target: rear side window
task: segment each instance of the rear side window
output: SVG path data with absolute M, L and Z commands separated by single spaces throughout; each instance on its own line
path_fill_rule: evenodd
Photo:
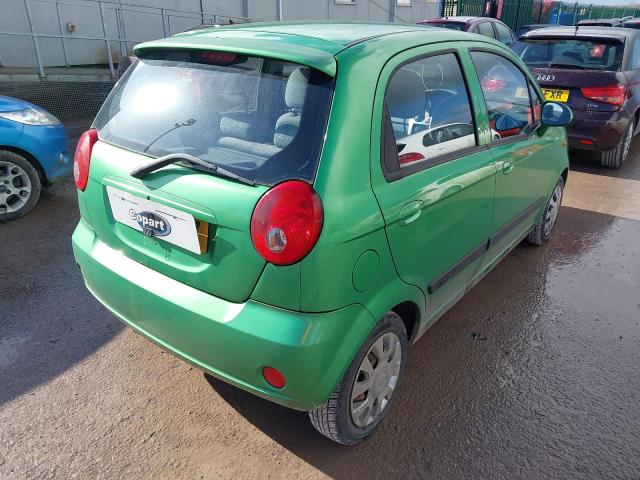
M 452 52 L 422 59 L 406 64 L 395 72 L 389 82 L 385 96 L 385 100 L 396 146 L 398 168 L 404 168 L 418 164 L 429 164 L 444 156 L 476 145 L 475 128 L 467 90 L 457 58 Z
M 634 41 L 633 46 L 633 51 L 631 63 L 631 69 L 636 70 L 636 69 L 640 69 L 640 38 L 636 38 Z
M 505 44 L 509 44 L 513 43 L 513 37 L 511 32 L 508 27 L 500 23 L 496 22 L 494 25 L 496 29 L 498 36 L 498 40 Z
M 574 69 L 579 70 L 593 70 L 620 71 L 624 49 L 624 44 L 616 40 L 606 39 L 554 38 L 547 38 L 543 39 L 522 39 L 515 43 L 513 49 L 529 67 Z
M 262 184 L 270 185 L 292 177 L 312 182 L 320 155 L 333 87 L 333 79 L 309 67 L 277 60 L 207 51 L 163 51 L 148 53 L 120 80 L 101 109 L 94 123 L 101 140 L 152 157 L 176 153 L 188 153 Z
M 491 22 L 485 21 L 486 22 L 481 22 L 477 27 L 477 32 L 482 35 L 489 36 L 487 37 L 495 38 L 495 35 Z
M 472 59 L 481 82 L 481 86 L 488 112 L 493 142 L 509 137 L 529 132 L 535 122 L 529 91 L 530 86 L 523 72 L 514 64 L 502 56 L 486 52 L 471 52 Z

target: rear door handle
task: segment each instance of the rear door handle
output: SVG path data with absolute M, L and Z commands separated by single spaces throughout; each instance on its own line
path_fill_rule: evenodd
M 514 167 L 511 161 L 505 161 L 503 165 L 503 169 L 502 170 L 505 175 L 510 173 L 513 171 Z
M 400 212 L 398 222 L 400 226 L 405 226 L 417 220 L 421 214 L 424 202 L 417 200 L 408 203 L 403 206 Z

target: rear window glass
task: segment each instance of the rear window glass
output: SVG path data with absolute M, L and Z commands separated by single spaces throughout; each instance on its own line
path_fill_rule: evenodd
M 427 25 L 437 27 L 461 31 L 466 31 L 466 26 L 468 26 L 464 23 L 458 22 L 445 22 L 438 21 L 434 22 L 430 22 L 425 24 Z
M 622 63 L 624 44 L 615 40 L 605 39 L 548 38 L 543 39 L 522 39 L 514 44 L 513 49 L 529 67 L 594 70 L 619 71 Z
M 178 153 L 188 153 L 260 184 L 271 185 L 286 179 L 313 180 L 321 151 L 333 87 L 333 78 L 309 67 L 277 60 L 218 52 L 184 51 L 153 51 L 137 62 L 118 83 L 101 109 L 94 123 L 101 140 L 152 157 Z

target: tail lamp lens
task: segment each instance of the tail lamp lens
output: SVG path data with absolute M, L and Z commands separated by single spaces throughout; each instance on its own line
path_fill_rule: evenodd
M 626 94 L 626 85 L 620 84 L 622 85 L 616 85 L 600 87 L 585 87 L 581 88 L 582 94 L 585 98 L 617 106 L 621 106 L 624 102 Z
M 98 139 L 98 135 L 96 129 L 91 129 L 84 132 L 79 139 L 74 156 L 74 164 L 73 166 L 74 178 L 76 186 L 80 191 L 84 191 L 88 181 L 90 161 L 93 147 Z
M 315 246 L 321 231 L 323 220 L 323 211 L 320 198 L 310 185 L 304 181 L 292 180 L 279 184 L 268 191 L 259 201 L 254 210 L 251 220 L 250 230 L 253 243 L 257 251 L 265 260 L 276 265 L 289 265 L 297 262 L 304 258 Z

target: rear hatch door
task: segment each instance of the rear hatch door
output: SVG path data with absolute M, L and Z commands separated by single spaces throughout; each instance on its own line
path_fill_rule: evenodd
M 91 221 L 100 240 L 130 258 L 176 280 L 233 302 L 241 302 L 249 298 L 265 266 L 265 260 L 255 251 L 250 232 L 251 215 L 259 199 L 272 186 L 285 180 L 296 179 L 312 182 L 319 159 L 333 88 L 333 78 L 313 68 L 280 60 L 221 52 L 160 49 L 147 51 L 116 85 L 93 123 L 99 138 L 93 149 L 85 197 Z M 249 180 L 246 184 L 211 171 L 206 173 L 178 161 L 134 179 L 131 171 L 160 157 L 189 155 Z

